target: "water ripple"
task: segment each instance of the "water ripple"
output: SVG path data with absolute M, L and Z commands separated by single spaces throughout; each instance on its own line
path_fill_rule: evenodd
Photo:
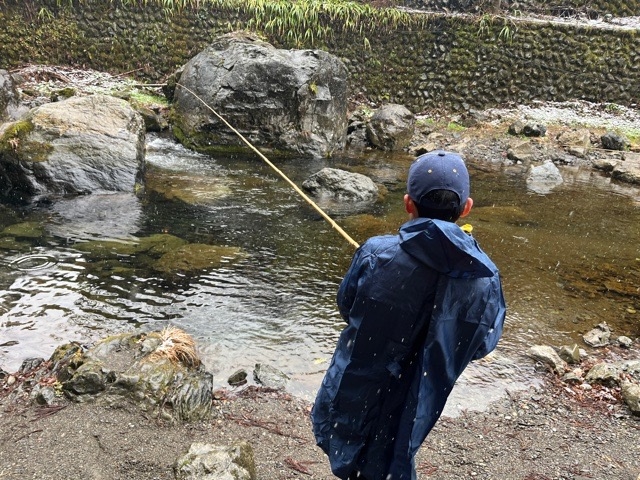
M 9 267 L 19 271 L 27 272 L 45 269 L 53 266 L 57 264 L 58 260 L 54 257 L 50 255 L 38 254 L 34 254 L 30 255 L 25 255 L 14 260 L 9 263 Z

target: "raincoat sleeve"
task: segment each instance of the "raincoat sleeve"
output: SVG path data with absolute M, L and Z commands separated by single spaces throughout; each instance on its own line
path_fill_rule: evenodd
M 340 313 L 345 321 L 345 322 L 349 323 L 349 314 L 353 305 L 356 295 L 359 277 L 364 264 L 363 258 L 365 257 L 364 250 L 365 244 L 358 249 L 354 255 L 350 266 L 338 289 L 337 298 L 337 303 Z
M 494 316 L 493 322 L 485 337 L 483 342 L 473 356 L 471 360 L 477 360 L 483 358 L 495 349 L 501 337 L 506 313 L 506 306 L 499 278 L 499 274 L 496 273 L 497 280 L 492 283 L 495 301 L 491 302 L 488 307 L 491 309 Z

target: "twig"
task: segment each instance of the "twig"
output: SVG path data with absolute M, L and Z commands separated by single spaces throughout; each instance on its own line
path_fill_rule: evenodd
M 307 475 L 312 475 L 312 472 L 306 466 L 310 464 L 319 463 L 314 461 L 296 461 L 289 457 L 286 457 L 284 462 L 288 467 L 294 470 Z
M 435 474 L 439 469 L 439 467 L 434 465 L 431 462 L 427 461 L 418 465 L 416 469 L 419 473 L 422 473 L 430 476 L 431 475 Z
M 67 407 L 67 405 L 52 405 L 50 406 L 45 406 L 40 408 L 36 410 L 35 415 L 36 415 L 32 422 L 52 415 L 58 412 Z
M 14 442 L 17 442 L 29 436 L 34 433 L 42 432 L 44 430 L 42 429 L 36 429 L 21 436 L 14 440 Z
M 230 420 L 236 421 L 238 424 L 246 426 L 253 426 L 257 427 L 262 428 L 268 431 L 285 437 L 297 439 L 303 441 L 308 440 L 300 436 L 290 434 L 283 431 L 277 426 L 276 426 L 271 423 L 245 417 L 241 417 L 230 415 L 226 416 Z
M 144 69 L 146 67 L 142 67 L 136 69 L 121 73 L 117 75 L 114 75 L 115 78 L 127 75 Z

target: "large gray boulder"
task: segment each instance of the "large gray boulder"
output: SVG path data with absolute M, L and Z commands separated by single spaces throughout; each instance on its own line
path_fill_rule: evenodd
M 408 146 L 413 136 L 415 129 L 415 116 L 406 107 L 396 104 L 387 104 L 378 109 L 373 115 L 369 121 L 366 128 L 366 135 L 369 142 L 374 146 L 383 150 L 395 151 L 404 149 Z
M 14 82 L 12 77 L 6 70 L 0 69 L 0 121 L 2 121 L 14 117 L 14 113 L 17 111 L 19 104 L 19 96 Z
M 75 97 L 59 102 L 45 104 L 32 110 L 21 120 L 3 125 L 0 129 L 0 196 L 22 199 L 45 194 L 77 194 L 134 191 L 137 183 L 141 184 L 144 170 L 144 141 L 145 133 L 143 119 L 126 101 L 105 95 L 94 95 L 85 97 Z
M 174 131 L 181 142 L 187 146 L 204 152 L 223 151 L 245 145 L 234 132 L 219 119 L 208 107 L 212 108 L 255 146 L 297 152 L 322 157 L 344 148 L 346 141 L 347 117 L 347 70 L 341 60 L 326 52 L 318 50 L 282 50 L 248 35 L 231 34 L 220 37 L 185 65 L 174 92 Z

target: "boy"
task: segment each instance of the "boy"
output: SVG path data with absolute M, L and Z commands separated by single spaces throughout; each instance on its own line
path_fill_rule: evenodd
M 379 480 L 407 480 L 416 478 L 414 456 L 441 413 L 454 383 L 470 361 L 481 358 L 494 349 L 501 335 L 506 310 L 498 270 L 472 237 L 455 224 L 456 219 L 467 215 L 474 204 L 469 195 L 469 176 L 463 160 L 455 153 L 435 151 L 418 157 L 410 167 L 404 204 L 410 219 L 400 228 L 399 235 L 373 236 L 358 249 L 338 291 L 338 307 L 347 324 L 340 337 L 332 360 L 318 393 L 312 412 L 314 433 L 318 444 L 328 455 L 334 475 L 342 479 Z

